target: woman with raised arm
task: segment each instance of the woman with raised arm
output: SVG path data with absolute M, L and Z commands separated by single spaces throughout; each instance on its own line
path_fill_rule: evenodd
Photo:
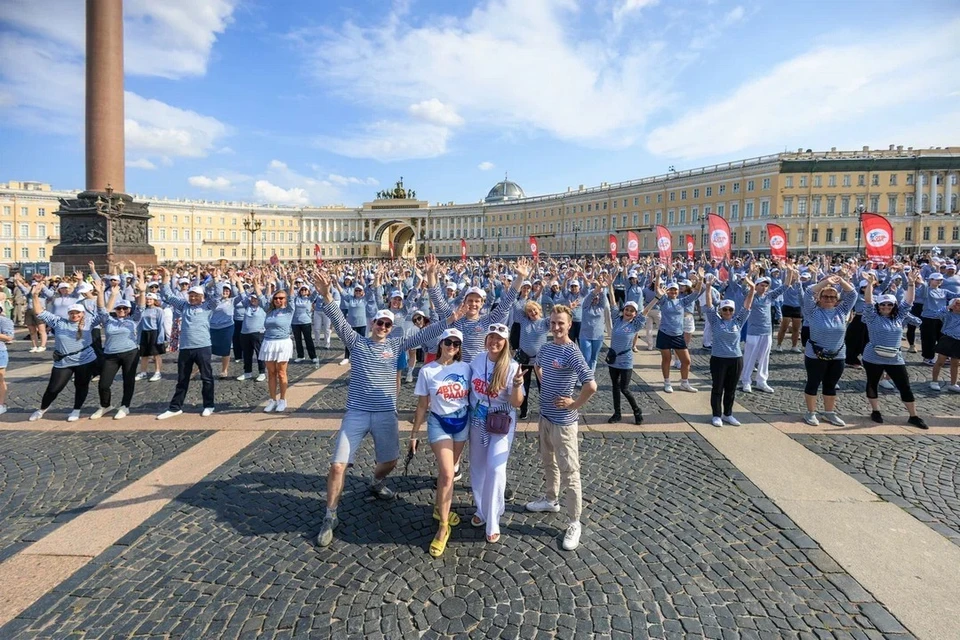
M 612 387 L 614 412 L 607 422 L 612 424 L 622 421 L 621 408 L 621 394 L 626 398 L 633 412 L 635 424 L 641 424 L 643 420 L 642 410 L 629 389 L 632 378 L 633 366 L 633 345 L 637 336 L 646 323 L 648 314 L 656 304 L 657 300 L 651 300 L 640 313 L 636 300 L 625 301 L 623 311 L 612 320 L 610 344 L 605 360 L 608 366 Z
M 697 389 L 688 380 L 691 360 L 684 336 L 683 321 L 686 307 L 699 296 L 702 283 L 698 277 L 690 293 L 684 297 L 679 296 L 679 284 L 675 282 L 667 283 L 665 291 L 658 283 L 655 308 L 661 312 L 661 323 L 656 340 L 656 345 L 661 354 L 661 371 L 663 375 L 663 389 L 665 393 L 672 393 L 673 389 L 670 380 L 671 351 L 675 352 L 680 362 L 681 376 L 680 390 L 696 393 Z M 659 277 L 660 273 L 658 269 L 654 275 L 655 282 Z
M 265 311 L 263 340 L 259 352 L 259 359 L 266 363 L 268 390 L 270 399 L 265 407 L 264 412 L 283 412 L 286 408 L 286 394 L 288 386 L 287 369 L 289 361 L 293 355 L 292 326 L 294 307 L 290 298 L 292 294 L 280 287 L 281 283 L 278 278 L 272 285 L 268 283 L 268 296 L 264 295 L 259 282 L 254 281 L 254 294 L 260 298 L 259 303 Z
M 166 351 L 167 337 L 165 316 L 158 290 L 154 291 L 151 283 L 149 290 L 143 297 L 143 302 L 140 317 L 139 345 L 140 365 L 141 372 L 136 375 L 136 380 L 147 379 L 149 363 L 152 361 L 154 365 L 154 373 L 149 379 L 152 383 L 161 380 L 162 356 Z M 141 268 L 139 282 L 144 282 L 143 273 Z
M 90 417 L 91 420 L 99 419 L 112 410 L 111 397 L 111 386 L 118 370 L 122 372 L 123 391 L 120 405 L 114 417 L 115 420 L 124 419 L 130 412 L 130 406 L 135 389 L 135 383 L 140 351 L 138 337 L 141 309 L 145 302 L 144 286 L 142 280 L 137 279 L 134 284 L 139 297 L 137 308 L 133 308 L 130 302 L 120 297 L 119 287 L 111 289 L 110 300 L 104 305 L 104 293 L 101 280 L 96 286 L 99 321 L 102 327 L 103 341 L 103 359 L 98 387 L 100 406 Z
M 7 411 L 6 403 L 7 387 L 5 376 L 9 358 L 7 348 L 7 344 L 12 342 L 15 338 L 15 327 L 13 321 L 5 314 L 0 317 L 0 416 Z M 0 297 L 5 298 L 6 294 L 0 293 Z
M 590 369 L 595 372 L 605 332 L 605 318 L 611 307 L 608 296 L 610 288 L 610 281 L 602 274 L 598 274 L 596 278 L 591 277 L 589 283 L 591 287 L 582 300 L 581 325 L 579 339 L 579 346 Z
M 261 302 L 261 296 L 254 293 L 252 284 L 250 290 L 244 290 L 239 297 L 239 304 L 243 310 L 240 331 L 241 354 L 244 371 L 236 380 L 243 381 L 253 378 L 253 362 L 256 358 L 258 369 L 257 382 L 263 382 L 266 378 L 266 363 L 259 357 L 264 337 L 265 329 L 266 312 Z M 260 283 L 260 277 L 258 273 L 253 279 L 253 283 Z
M 878 282 L 874 273 L 866 273 L 864 277 L 867 284 L 863 290 L 864 300 L 862 319 L 870 338 L 863 350 L 862 365 L 866 374 L 866 396 L 871 407 L 871 419 L 879 424 L 884 421 L 879 407 L 878 386 L 883 375 L 887 374 L 899 392 L 901 399 L 909 413 L 908 423 L 921 429 L 927 429 L 927 425 L 916 413 L 915 398 L 910 386 L 908 371 L 901 352 L 904 324 L 920 324 L 921 320 L 910 314 L 915 294 L 916 278 L 910 278 L 904 300 L 898 303 L 894 295 L 885 294 L 874 299 L 873 291 Z
M 742 281 L 748 288 L 748 293 L 739 311 L 735 301 L 726 299 L 719 302 L 719 307 L 715 306 L 713 287 L 709 286 L 705 288 L 705 315 L 710 317 L 712 340 L 710 367 L 712 383 L 710 404 L 712 412 L 711 424 L 715 427 L 721 427 L 724 423 L 734 426 L 740 426 L 740 422 L 732 414 L 737 384 L 743 370 L 743 355 L 740 344 L 740 336 L 743 325 L 751 313 L 755 292 L 755 285 L 751 279 L 746 278 Z

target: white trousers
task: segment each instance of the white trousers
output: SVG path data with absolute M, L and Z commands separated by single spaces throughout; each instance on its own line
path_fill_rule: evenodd
M 314 312 L 312 326 L 314 342 L 319 347 L 323 341 L 324 345 L 329 347 L 329 341 L 331 333 L 331 323 L 329 319 L 325 314 Z
M 754 365 L 757 365 L 756 383 L 760 386 L 766 385 L 769 373 L 769 359 L 772 341 L 772 335 L 768 334 L 759 336 L 747 335 L 744 350 L 743 370 L 741 376 L 741 384 L 750 385 Z
M 516 424 L 515 416 L 513 416 L 510 431 L 506 436 L 491 435 L 488 447 L 483 445 L 479 429 L 470 428 L 470 479 L 476 507 L 476 515 L 486 523 L 486 536 L 500 533 L 499 521 L 505 510 L 506 467 L 515 432 Z
M 702 337 L 702 343 L 705 348 L 712 346 L 712 326 L 711 321 L 712 315 L 707 312 L 704 316 L 704 327 Z

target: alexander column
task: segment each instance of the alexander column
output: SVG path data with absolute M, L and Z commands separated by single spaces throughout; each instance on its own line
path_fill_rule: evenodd
M 60 242 L 53 250 L 51 261 L 63 262 L 68 273 L 77 268 L 85 269 L 88 261 L 93 260 L 102 273 L 106 273 L 110 262 L 133 260 L 142 265 L 156 265 L 156 255 L 148 240 L 149 213 L 147 203 L 134 202 L 125 192 L 124 129 L 123 29 L 122 0 L 86 0 L 86 79 L 85 134 L 86 190 L 73 199 L 60 199 Z

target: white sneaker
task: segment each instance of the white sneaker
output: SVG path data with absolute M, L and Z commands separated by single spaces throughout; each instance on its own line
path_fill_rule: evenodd
M 823 416 L 826 421 L 831 424 L 840 427 L 846 426 L 846 423 L 834 412 L 823 412 Z
M 931 381 L 929 385 L 930 389 L 936 391 L 940 391 L 941 389 L 940 383 L 937 381 Z
M 695 393 L 699 390 L 692 386 L 688 380 L 682 380 L 679 386 L 680 389 L 687 392 Z
M 215 408 L 213 407 L 206 407 L 202 410 L 201 415 L 201 417 L 208 417 L 214 413 Z
M 306 359 L 298 357 L 293 360 L 294 363 L 300 363 L 304 361 Z
M 462 480 L 463 475 L 460 469 L 460 465 L 457 463 L 454 467 L 454 472 L 453 481 L 456 482 Z
M 28 420 L 32 422 L 38 420 L 43 417 L 43 416 L 45 412 L 44 410 L 39 410 L 39 409 L 34 412 L 31 415 Z
M 69 422 L 74 422 L 80 420 L 81 410 L 73 410 L 68 416 L 66 420 Z
M 791 348 L 791 352 L 796 353 L 803 353 L 804 351 L 802 347 L 798 346 Z
M 242 374 L 236 378 L 239 381 L 243 381 L 248 380 L 253 378 L 253 374 L 251 373 L 245 373 L 243 374 Z
M 91 420 L 95 420 L 100 418 L 111 410 L 113 409 L 112 404 L 111 406 L 98 408 L 89 418 Z
M 276 400 L 270 399 L 264 409 L 264 412 L 272 412 L 276 410 L 278 404 Z
M 678 371 L 681 367 L 681 364 L 679 360 L 675 360 L 672 365 L 674 369 L 678 369 Z
M 722 419 L 723 422 L 732 426 L 741 426 L 740 421 L 736 419 L 732 414 L 728 416 L 723 416 Z
M 173 411 L 167 410 L 157 416 L 156 420 L 163 420 L 181 415 L 183 413 L 182 410 Z
M 663 391 L 666 393 L 673 393 L 673 390 L 672 385 L 670 381 L 664 381 L 663 386 Z
M 960 393 L 960 384 L 953 384 L 955 385 L 950 385 L 945 388 L 949 391 L 956 393 Z
M 349 365 L 349 359 L 345 358 L 339 362 L 340 367 L 341 366 L 346 366 L 348 363 Z
M 7 408 L 6 405 L 0 405 L 0 415 L 1 415 L 7 412 Z
M 541 512 L 549 512 L 556 513 L 560 511 L 560 505 L 556 502 L 550 502 L 545 497 L 538 500 L 526 503 L 525 507 L 527 511 L 540 513 Z
M 260 373 L 256 378 L 256 382 L 263 382 L 266 380 L 266 376 L 264 373 Z
M 820 423 L 816 413 L 805 413 L 803 421 L 807 424 L 813 426 L 819 426 Z
M 891 391 L 896 390 L 896 386 L 891 382 L 893 381 L 884 379 L 879 382 L 879 387 Z
M 712 426 L 719 428 L 722 427 L 722 421 L 720 417 L 715 416 L 711 418 L 711 422 Z
M 573 522 L 568 525 L 562 545 L 564 550 L 572 551 L 579 547 L 582 530 L 581 524 L 578 522 Z
M 778 353 L 782 353 L 783 351 L 783 346 L 778 344 L 775 350 Z
M 283 412 L 287 408 L 287 404 L 285 399 L 281 399 L 277 401 L 276 406 L 276 411 L 279 412 Z
M 129 407 L 121 406 L 117 411 L 114 417 L 114 420 L 120 420 L 126 417 L 129 413 Z
M 36 353 L 42 353 L 46 351 L 46 347 L 40 346 L 42 347 L 37 347 Z
M 162 376 L 160 372 L 156 372 L 148 379 L 152 382 L 159 381 L 161 380 Z
M 760 391 L 766 393 L 774 393 L 774 389 L 768 385 L 766 384 L 762 384 L 764 385 L 758 385 L 757 388 Z
M 36 353 L 39 351 L 39 347 L 33 347 L 28 351 L 31 353 Z
M 313 359 L 313 363 L 315 368 L 319 368 L 320 366 L 320 361 L 319 357 Z
M 751 385 L 747 384 L 748 385 L 741 385 L 740 390 L 745 393 L 752 393 L 753 390 Z
M 413 380 L 413 371 L 412 369 L 408 369 L 406 374 L 406 378 L 405 379 L 407 383 L 411 383 Z
M 136 374 L 135 379 L 137 381 L 141 381 L 146 379 L 148 375 L 144 372 L 139 372 L 141 373 Z

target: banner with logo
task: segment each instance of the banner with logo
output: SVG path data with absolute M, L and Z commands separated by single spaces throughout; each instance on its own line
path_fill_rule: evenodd
M 767 227 L 768 241 L 772 258 L 786 258 L 788 249 L 787 244 L 787 239 L 785 231 L 781 226 L 768 222 Z
M 534 261 L 539 260 L 539 250 L 538 241 L 536 237 L 530 235 L 529 242 L 530 248 Z
M 466 261 L 467 257 L 467 244 L 465 239 L 461 239 L 461 260 Z
M 611 259 L 616 260 L 618 252 L 618 242 L 617 238 L 615 234 L 609 234 L 609 247 Z
M 390 257 L 392 260 L 395 256 L 394 257 L 395 250 L 394 243 L 392 240 L 389 243 L 389 247 Z
M 627 235 L 627 248 L 628 258 L 631 260 L 638 260 L 639 256 L 639 242 L 638 237 L 635 232 L 631 231 Z
M 719 260 L 728 259 L 731 254 L 731 236 L 729 226 L 726 220 L 722 217 L 712 213 L 708 215 L 708 220 L 710 251 L 711 258 Z
M 892 263 L 894 250 L 892 225 L 886 217 L 872 213 L 862 213 L 861 218 L 862 231 L 864 235 L 867 258 L 876 261 Z
M 688 260 L 695 260 L 695 240 L 693 235 L 688 234 L 686 237 L 686 242 L 687 254 Z
M 657 241 L 657 246 L 661 263 L 668 264 L 672 261 L 672 239 L 669 229 L 662 225 L 656 225 Z
M 270 258 L 269 260 L 270 264 L 275 266 L 275 265 L 279 264 L 280 261 L 278 256 L 277 255 L 275 251 Z
M 319 245 L 315 243 L 314 248 L 314 255 L 315 261 L 318 266 L 322 264 L 321 253 L 321 249 Z

